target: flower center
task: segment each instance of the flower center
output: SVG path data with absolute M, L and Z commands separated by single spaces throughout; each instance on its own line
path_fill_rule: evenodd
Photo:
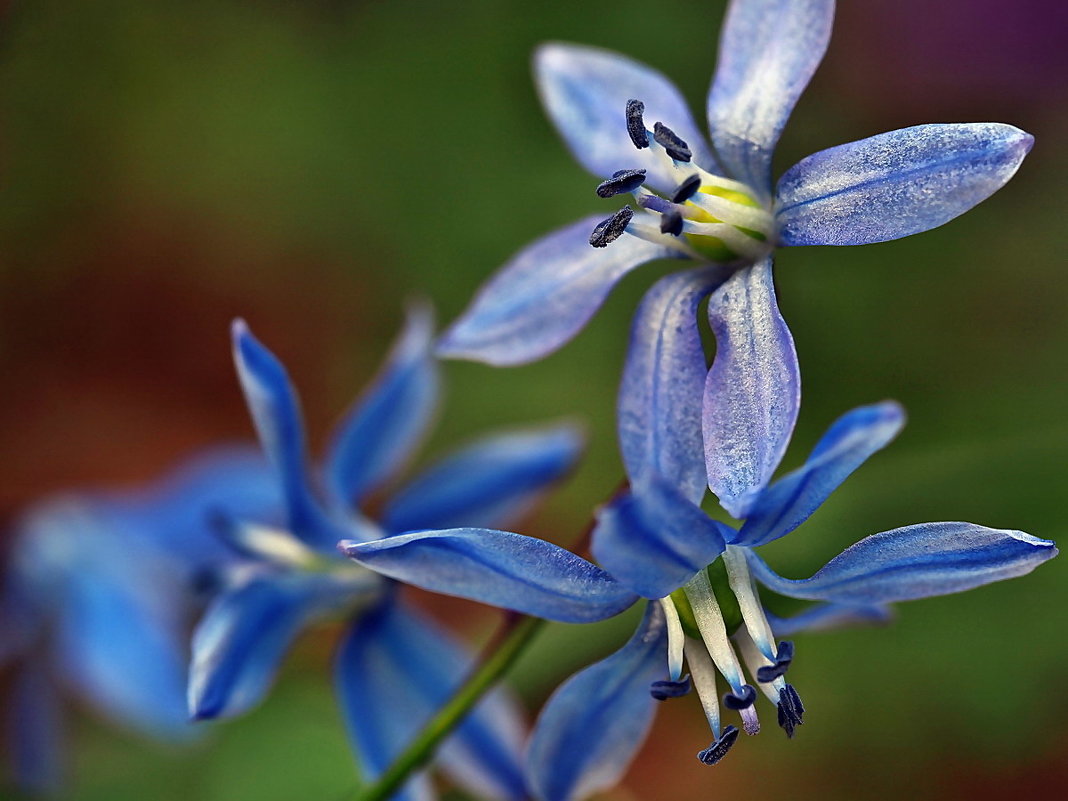
M 590 245 L 604 248 L 625 233 L 680 251 L 683 255 L 702 261 L 724 262 L 759 260 L 770 250 L 773 231 L 773 216 L 756 198 L 756 193 L 743 183 L 716 175 L 693 163 L 691 150 L 686 142 L 662 122 L 656 122 L 652 131 L 647 130 L 643 117 L 644 104 L 637 100 L 629 100 L 626 109 L 627 133 L 637 149 L 650 149 L 662 162 L 663 171 L 679 179 L 673 191 L 664 197 L 645 186 L 646 169 L 622 169 L 596 187 L 598 196 L 606 198 L 625 193 L 633 194 L 640 212 L 627 206 L 598 225 L 590 237 Z

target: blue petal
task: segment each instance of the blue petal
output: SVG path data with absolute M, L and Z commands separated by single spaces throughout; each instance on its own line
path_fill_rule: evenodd
M 890 442 L 902 428 L 905 419 L 904 410 L 893 401 L 851 410 L 834 423 L 817 445 L 807 462 L 799 469 L 780 479 L 757 498 L 734 544 L 753 547 L 770 542 L 789 533 L 806 520 L 846 478 L 872 454 Z
M 473 663 L 469 654 L 432 622 L 395 603 L 387 603 L 363 616 L 351 629 L 339 652 L 335 672 L 335 682 L 346 724 L 357 758 L 370 778 L 380 775 L 461 684 Z M 520 714 L 508 695 L 498 689 L 485 697 L 443 745 L 438 755 L 442 764 L 461 783 L 479 797 L 521 800 L 525 795 L 521 763 L 523 732 Z M 409 783 L 402 798 L 428 798 L 425 777 Z
M 540 801 L 579 801 L 618 782 L 646 736 L 652 723 L 656 702 L 650 697 L 649 684 L 664 675 L 667 641 L 665 621 L 658 604 L 649 604 L 641 625 L 627 644 L 609 657 L 575 674 L 557 689 L 541 711 L 533 733 L 527 759 L 528 782 L 534 797 Z
M 730 528 L 709 518 L 701 509 L 679 494 L 670 483 L 652 474 L 649 474 L 598 512 L 592 540 L 592 551 L 598 562 L 623 584 L 643 597 L 654 599 L 665 597 L 681 586 L 724 551 L 725 542 L 735 534 Z
M 431 591 L 465 598 L 561 622 L 590 622 L 616 615 L 635 602 L 635 596 L 603 570 L 564 549 L 542 540 L 517 534 L 486 529 L 462 528 L 442 531 L 411 532 L 368 543 L 345 541 L 338 544 L 343 553 L 361 564 L 390 577 Z
M 7 701 L 5 712 L 7 728 L 6 739 L 14 784 L 22 790 L 32 795 L 55 796 L 62 788 L 64 768 L 59 689 L 45 674 L 46 667 L 31 660 L 21 667 L 14 681 L 11 696 Z
M 781 176 L 777 190 L 777 215 L 781 245 L 855 245 L 891 240 L 938 227 L 967 211 L 1002 187 L 1015 173 L 1034 141 L 1032 136 L 1012 126 L 995 123 L 929 124 L 902 129 L 825 150 L 804 159 Z
M 244 321 L 239 319 L 233 323 L 233 348 L 235 362 L 244 393 L 264 450 L 280 474 L 287 504 L 289 528 L 301 539 L 318 548 L 331 548 L 342 537 L 327 520 L 309 487 L 304 431 L 298 400 L 282 363 L 252 335 Z
M 545 428 L 513 431 L 483 438 L 435 464 L 397 493 L 382 515 L 383 524 L 388 531 L 399 532 L 420 529 L 437 529 L 467 527 L 491 527 L 505 525 L 524 513 L 541 492 L 568 472 L 574 465 L 581 451 L 584 437 L 574 425 L 564 424 Z
M 737 518 L 745 518 L 757 494 L 766 486 L 786 450 L 798 413 L 800 400 L 800 375 L 793 339 L 777 307 L 772 276 L 772 262 L 770 258 L 737 272 L 710 297 L 708 315 L 717 343 L 717 352 L 705 386 L 703 424 L 708 484 L 724 508 Z
M 347 587 L 321 574 L 283 573 L 265 572 L 250 577 L 215 598 L 194 631 L 188 695 L 189 714 L 198 720 L 238 715 L 259 702 L 267 691 L 287 650 L 295 637 L 312 618 L 333 607 L 339 607 L 359 593 L 361 589 Z
M 800 613 L 786 618 L 779 617 L 765 611 L 766 618 L 776 638 L 788 637 L 803 631 L 819 631 L 854 625 L 877 625 L 889 622 L 894 617 L 890 607 L 878 605 L 857 605 L 825 603 L 814 605 Z
M 767 200 L 769 195 L 772 153 L 793 108 L 824 54 L 830 37 L 835 5 L 833 0 L 735 0 L 730 6 L 721 37 L 718 66 L 708 98 L 708 118 L 713 145 L 725 168 L 736 178 L 749 184 Z
M 962 522 L 946 522 L 913 525 L 869 536 L 844 551 L 807 580 L 788 580 L 777 575 L 751 551 L 747 552 L 756 579 L 774 591 L 791 597 L 859 605 L 882 604 L 960 592 L 993 582 L 1026 574 L 1043 562 L 1057 555 L 1056 544 L 1018 531 L 993 529 Z
M 562 43 L 548 43 L 539 48 L 534 57 L 535 80 L 545 109 L 577 160 L 596 177 L 607 177 L 622 169 L 646 169 L 648 184 L 665 192 L 679 184 L 679 177 L 666 160 L 654 155 L 651 148 L 637 150 L 628 135 L 625 112 L 628 100 L 635 99 L 644 102 L 646 127 L 651 130 L 655 122 L 663 122 L 689 144 L 695 163 L 714 172 L 716 165 L 682 95 L 665 76 L 643 64 L 608 50 Z
M 651 260 L 678 256 L 678 252 L 627 234 L 603 249 L 589 245 L 590 234 L 605 214 L 583 219 L 543 237 L 519 252 L 482 287 L 469 307 L 444 334 L 438 346 L 439 355 L 451 358 L 463 358 L 500 366 L 516 365 L 536 360 L 556 350 L 575 336 L 598 309 L 617 282 L 633 269 Z
M 427 430 L 440 394 L 440 383 L 437 363 L 432 353 L 434 326 L 432 313 L 429 307 L 418 305 L 410 308 L 406 326 L 379 375 L 340 424 L 329 450 L 326 467 L 326 478 L 334 500 L 342 508 L 347 508 L 392 475 L 408 458 Z
M 645 296 L 634 319 L 617 406 L 619 438 L 624 463 L 629 477 L 635 480 L 650 469 L 673 483 L 690 503 L 699 504 L 706 490 L 705 466 L 702 458 L 701 405 L 707 366 L 696 317 L 697 308 L 702 299 L 730 275 L 725 268 L 714 267 L 670 275 L 660 280 Z

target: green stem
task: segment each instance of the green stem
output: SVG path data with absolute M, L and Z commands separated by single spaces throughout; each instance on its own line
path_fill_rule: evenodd
M 424 766 L 434 754 L 437 746 L 456 728 L 481 697 L 507 672 L 534 637 L 544 623 L 542 619 L 525 616 L 516 616 L 509 620 L 497 639 L 487 647 L 487 656 L 452 697 L 425 726 L 416 738 L 394 761 L 385 773 L 372 785 L 355 796 L 358 801 L 385 801 L 403 784 L 410 774 Z

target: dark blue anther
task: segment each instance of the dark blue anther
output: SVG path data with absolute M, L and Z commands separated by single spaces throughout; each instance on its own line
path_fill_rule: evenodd
M 678 204 L 684 203 L 694 196 L 701 185 L 701 177 L 695 173 L 683 181 L 674 191 L 671 197 L 671 202 Z
M 595 248 L 602 248 L 619 238 L 623 234 L 633 215 L 633 211 L 629 206 L 625 206 L 611 217 L 603 221 L 596 226 L 589 239 L 589 243 Z
M 796 727 L 803 724 L 804 707 L 798 694 L 792 685 L 787 684 L 779 693 L 778 712 L 778 723 L 784 730 L 788 737 L 792 738 L 795 732 Z
M 689 162 L 693 156 L 686 142 L 661 122 L 656 122 L 654 128 L 653 135 L 656 142 L 662 146 L 673 160 L 680 162 Z
M 681 235 L 683 228 L 683 217 L 677 210 L 672 210 L 662 216 L 660 222 L 660 229 L 661 233 L 677 236 Z
M 794 645 L 792 641 L 783 641 L 779 643 L 775 664 L 759 668 L 757 672 L 757 679 L 762 683 L 769 683 L 784 675 L 790 666 L 794 655 Z
M 691 681 L 688 675 L 677 681 L 669 681 L 665 680 L 652 682 L 650 686 L 650 694 L 655 700 L 662 701 L 673 698 L 681 697 L 687 694 L 691 691 Z
M 733 693 L 728 693 L 723 696 L 723 702 L 726 707 L 733 710 L 738 711 L 746 709 L 753 705 L 757 694 L 755 688 L 747 684 L 742 686 L 741 695 Z
M 626 110 L 626 120 L 628 135 L 637 149 L 642 149 L 649 147 L 648 137 L 643 118 L 645 105 L 640 100 L 632 99 L 627 101 Z
M 633 192 L 645 182 L 646 169 L 633 169 L 631 170 L 621 170 L 613 174 L 613 176 L 599 184 L 596 190 L 597 195 L 602 198 L 608 198 L 618 194 Z
M 697 756 L 700 761 L 707 765 L 714 765 L 721 761 L 739 737 L 739 730 L 733 726 L 727 726 L 722 735 L 708 748 L 699 752 Z

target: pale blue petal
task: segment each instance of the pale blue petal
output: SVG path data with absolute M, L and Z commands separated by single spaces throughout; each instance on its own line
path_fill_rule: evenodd
M 543 491 L 573 468 L 583 446 L 582 432 L 571 423 L 548 427 L 513 431 L 485 437 L 445 458 L 425 471 L 396 494 L 383 513 L 382 522 L 387 530 L 394 533 L 419 529 L 439 529 L 469 527 L 488 528 L 506 525 L 525 513 Z
M 293 640 L 311 619 L 359 594 L 358 590 L 340 585 L 325 575 L 299 572 L 277 573 L 264 571 L 217 595 L 194 631 L 188 695 L 189 715 L 197 719 L 231 717 L 242 713 L 261 701 L 272 683 L 281 661 Z
M 697 323 L 697 308 L 701 300 L 730 275 L 726 268 L 714 267 L 670 275 L 660 280 L 645 296 L 634 319 L 617 406 L 619 439 L 626 472 L 633 481 L 651 469 L 674 484 L 691 503 L 699 504 L 706 490 L 701 424 L 702 397 L 707 369 L 706 358 Z
M 434 331 L 433 315 L 429 307 L 415 304 L 409 309 L 406 327 L 394 346 L 380 373 L 341 422 L 329 448 L 325 471 L 330 493 L 340 508 L 347 508 L 391 476 L 404 464 L 427 431 L 440 395 L 439 371 L 432 350 Z
M 726 542 L 735 534 L 732 529 L 711 519 L 704 511 L 679 494 L 670 483 L 652 474 L 648 474 L 598 512 L 592 539 L 592 552 L 599 563 L 623 584 L 643 597 L 654 599 L 665 597 L 681 586 L 723 552 Z
M 339 651 L 334 680 L 354 751 L 369 779 L 380 775 L 461 684 L 472 664 L 471 656 L 438 626 L 397 603 L 387 603 L 363 616 L 352 628 Z M 459 782 L 480 797 L 520 801 L 525 795 L 521 763 L 523 732 L 520 714 L 508 695 L 498 689 L 486 696 L 443 745 L 438 755 L 442 764 Z M 402 798 L 427 798 L 425 782 L 418 778 L 415 784 L 409 783 Z
M 703 424 L 708 484 L 724 508 L 737 518 L 745 518 L 755 497 L 767 484 L 783 456 L 796 421 L 800 402 L 800 374 L 792 336 L 778 309 L 772 280 L 772 262 L 770 258 L 738 271 L 711 296 L 708 311 L 710 323 L 716 338 L 717 352 L 705 386 Z
M 734 543 L 753 547 L 770 542 L 789 533 L 806 520 L 846 478 L 870 456 L 890 442 L 904 426 L 905 411 L 895 402 L 889 401 L 852 410 L 837 420 L 819 442 L 807 461 L 802 467 L 782 478 L 759 495 Z
M 365 543 L 345 541 L 338 545 L 342 552 L 361 564 L 392 578 L 435 592 L 466 598 L 487 604 L 563 622 L 591 622 L 615 615 L 632 605 L 637 598 L 606 572 L 572 553 L 545 541 L 512 533 L 486 529 L 462 528 L 453 530 L 414 532 Z
M 533 733 L 527 759 L 528 784 L 537 801 L 580 801 L 617 783 L 647 735 L 652 722 L 656 703 L 649 694 L 649 684 L 665 676 L 667 639 L 665 622 L 658 604 L 648 604 L 644 619 L 635 634 L 624 647 L 607 658 L 575 674 L 557 689 L 541 711 Z
M 766 618 L 776 638 L 789 637 L 797 633 L 827 630 L 856 625 L 881 625 L 889 622 L 893 616 L 892 610 L 887 606 L 875 605 L 857 605 L 826 603 L 818 603 L 795 615 L 784 618 L 765 611 Z
M 708 98 L 708 118 L 713 145 L 725 168 L 736 178 L 751 185 L 765 199 L 769 198 L 772 153 L 793 108 L 825 53 L 831 31 L 835 4 L 833 0 L 733 0 L 722 31 L 716 74 Z
M 535 81 L 545 109 L 579 163 L 599 178 L 607 178 L 620 169 L 647 169 L 647 183 L 666 192 L 679 184 L 679 177 L 667 161 L 653 154 L 652 148 L 637 149 L 628 136 L 625 111 L 628 100 L 635 99 L 645 103 L 645 125 L 651 131 L 656 121 L 662 122 L 682 138 L 692 150 L 694 163 L 716 173 L 715 163 L 683 97 L 669 79 L 644 64 L 610 51 L 592 47 L 555 42 L 542 45 L 534 56 Z
M 13 781 L 18 788 L 29 794 L 54 797 L 61 790 L 64 776 L 64 752 L 59 689 L 45 673 L 45 666 L 29 660 L 19 671 L 12 684 L 10 697 L 5 700 L 6 741 Z
M 232 331 L 234 359 L 242 387 L 263 448 L 279 473 L 286 500 L 289 528 L 299 537 L 315 547 L 330 548 L 342 537 L 327 520 L 311 491 L 307 470 L 307 459 L 303 424 L 297 397 L 284 367 L 278 359 L 253 336 L 243 320 L 235 320 Z
M 804 159 L 781 176 L 777 190 L 777 217 L 781 245 L 856 245 L 891 240 L 935 228 L 964 213 L 1002 187 L 1013 176 L 1033 144 L 1032 136 L 1010 125 L 992 123 L 922 125 L 893 131 L 825 150 Z
M 913 525 L 869 536 L 844 551 L 807 580 L 788 580 L 777 575 L 751 551 L 747 551 L 755 578 L 775 592 L 797 598 L 863 605 L 891 603 L 958 592 L 1028 573 L 1040 564 L 1057 555 L 1056 544 L 1018 531 L 993 529 L 962 522 L 945 522 Z
M 468 359 L 500 366 L 516 365 L 539 359 L 558 349 L 575 336 L 600 307 L 615 284 L 630 271 L 651 260 L 678 256 L 678 252 L 627 234 L 605 248 L 593 248 L 588 241 L 595 226 L 611 212 L 586 218 L 545 236 L 520 251 L 482 287 L 469 307 L 441 337 L 437 353 L 443 357 Z

